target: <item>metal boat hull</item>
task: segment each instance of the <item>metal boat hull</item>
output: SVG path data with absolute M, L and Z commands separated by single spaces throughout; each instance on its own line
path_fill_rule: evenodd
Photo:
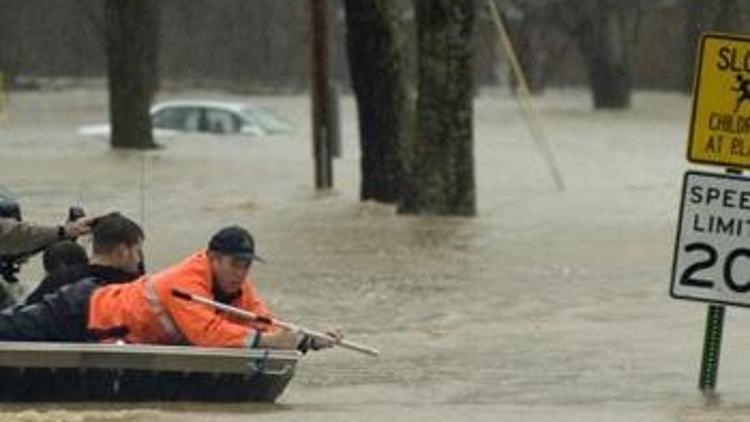
M 0 401 L 11 402 L 36 401 L 164 401 L 273 402 L 282 393 L 293 376 L 297 362 L 301 356 L 298 352 L 255 349 L 206 348 L 186 346 L 170 346 L 99 344 L 0 342 Z

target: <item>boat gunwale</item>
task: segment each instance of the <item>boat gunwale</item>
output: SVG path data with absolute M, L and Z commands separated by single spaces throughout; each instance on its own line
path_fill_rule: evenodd
M 28 342 L 0 342 L 0 367 L 11 368 L 56 368 L 105 369 L 219 373 L 252 374 L 261 372 L 271 375 L 283 375 L 293 370 L 297 362 L 302 356 L 301 352 L 267 349 L 215 348 L 188 346 L 127 344 L 29 342 Z

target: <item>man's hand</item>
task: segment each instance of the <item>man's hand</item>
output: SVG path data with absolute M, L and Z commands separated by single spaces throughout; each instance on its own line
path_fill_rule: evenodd
M 325 332 L 327 338 L 321 337 L 316 337 L 309 335 L 304 335 L 297 348 L 300 352 L 306 353 L 310 350 L 318 350 L 332 347 L 343 339 L 343 332 L 339 329 L 333 329 Z
M 87 218 L 82 218 L 73 222 L 66 223 L 63 227 L 64 233 L 66 238 L 70 239 L 74 239 L 80 236 L 85 235 L 90 233 L 92 229 L 92 224 L 97 217 L 89 217 Z
M 262 334 L 258 345 L 259 348 L 268 348 L 286 350 L 299 350 L 305 353 L 309 350 L 318 350 L 332 347 L 343 339 L 343 332 L 339 329 L 334 329 L 326 331 L 326 335 L 330 338 L 322 338 L 312 337 L 301 333 L 280 329 L 273 331 L 275 332 Z
M 263 333 L 258 344 L 258 348 L 267 348 L 285 350 L 295 350 L 304 336 L 298 332 L 293 332 L 281 329 L 277 329 L 271 333 Z
M 331 339 L 327 339 L 315 337 L 311 339 L 310 349 L 314 350 L 318 350 L 332 347 L 343 339 L 343 332 L 340 328 L 331 329 L 326 331 L 326 335 Z

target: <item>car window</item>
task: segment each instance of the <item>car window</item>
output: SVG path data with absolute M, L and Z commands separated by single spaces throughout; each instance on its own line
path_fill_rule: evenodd
M 207 131 L 213 133 L 235 133 L 239 131 L 240 126 L 240 122 L 238 117 L 227 111 L 213 108 L 208 108 L 206 111 Z
M 191 132 L 196 132 L 205 130 L 205 118 L 203 110 L 199 108 L 189 108 L 184 124 L 184 130 Z
M 168 107 L 157 112 L 153 117 L 153 127 L 187 131 L 198 131 L 200 120 L 200 110 L 196 108 L 186 107 Z
M 292 125 L 267 110 L 260 108 L 252 108 L 248 107 L 242 109 L 242 114 L 246 116 L 246 119 L 261 127 L 265 133 L 272 134 L 279 134 L 288 133 L 293 131 Z

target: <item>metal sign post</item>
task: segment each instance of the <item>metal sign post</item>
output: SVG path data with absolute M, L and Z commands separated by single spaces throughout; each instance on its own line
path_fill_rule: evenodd
M 750 281 L 747 276 L 750 271 L 750 249 L 746 238 L 750 235 L 750 178 L 735 175 L 690 171 L 685 174 L 683 186 L 677 235 L 675 245 L 670 294 L 675 298 L 709 302 L 699 381 L 699 387 L 707 396 L 715 391 L 718 375 L 725 309 L 723 305 L 733 305 L 750 307 Z
M 717 380 L 723 330 L 725 310 L 724 306 L 716 305 L 709 305 L 707 314 L 699 381 L 699 387 L 704 394 L 711 394 L 715 392 Z
M 699 380 L 699 389 L 706 395 L 714 394 L 718 377 L 718 372 L 724 323 L 725 313 L 725 307 L 718 305 L 709 305 L 706 317 L 706 322 Z M 728 168 L 727 173 L 740 175 L 741 171 Z
M 728 167 L 727 172 L 735 175 L 722 175 L 709 173 L 687 172 L 684 179 L 679 223 L 674 255 L 670 293 L 672 297 L 710 302 L 707 313 L 699 382 L 699 387 L 707 397 L 714 394 L 717 382 L 725 313 L 723 304 L 750 306 L 750 280 L 745 276 L 750 270 L 750 254 L 745 237 L 750 235 L 750 179 L 741 177 L 738 168 L 750 168 L 750 36 L 709 33 L 702 36 L 699 44 L 693 93 L 693 103 L 688 141 L 687 158 L 690 162 Z

